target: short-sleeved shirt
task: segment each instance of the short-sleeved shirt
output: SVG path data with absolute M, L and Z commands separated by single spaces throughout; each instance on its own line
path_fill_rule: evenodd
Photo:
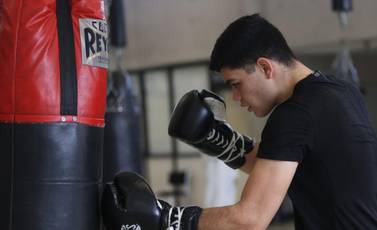
M 377 229 L 377 144 L 376 135 L 370 123 L 367 110 L 361 94 L 357 87 L 317 71 L 297 83 L 292 96 L 286 101 L 275 108 L 271 114 L 263 131 L 258 156 L 260 158 L 287 161 L 295 161 L 299 164 L 288 192 L 294 207 L 296 229 L 314 230 L 335 229 Z

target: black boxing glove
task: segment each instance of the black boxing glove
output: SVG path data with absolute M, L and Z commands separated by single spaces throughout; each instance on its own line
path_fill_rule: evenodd
M 221 97 L 207 90 L 202 90 L 200 93 L 196 90 L 192 90 L 184 95 L 177 104 L 171 116 L 168 132 L 170 136 L 177 138 L 197 148 L 208 155 L 215 156 L 222 160 L 229 166 L 234 169 L 239 168 L 245 163 L 245 154 L 251 152 L 254 146 L 254 141 L 250 138 L 240 134 L 232 129 L 225 119 L 225 102 Z
M 102 198 L 102 213 L 104 224 L 107 230 L 197 230 L 199 217 L 202 211 L 200 207 L 195 206 L 185 207 L 174 207 L 163 201 L 157 199 L 147 182 L 140 175 L 130 172 L 121 172 L 115 176 L 114 183 L 106 183 Z

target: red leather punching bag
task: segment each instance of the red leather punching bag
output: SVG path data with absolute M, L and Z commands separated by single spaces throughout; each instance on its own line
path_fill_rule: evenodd
M 107 49 L 107 25 L 104 14 L 104 2 L 99 0 L 0 0 L 0 158 L 0 230 L 94 230 L 100 228 L 99 198 L 102 179 L 102 149 L 108 60 Z

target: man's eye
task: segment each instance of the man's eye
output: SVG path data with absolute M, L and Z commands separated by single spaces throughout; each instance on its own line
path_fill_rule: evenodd
M 238 88 L 239 87 L 239 83 L 237 82 L 235 83 L 231 83 L 231 87 L 234 88 Z

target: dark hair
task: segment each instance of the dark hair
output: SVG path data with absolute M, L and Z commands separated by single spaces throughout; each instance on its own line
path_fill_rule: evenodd
M 273 59 L 289 66 L 295 58 L 293 53 L 287 43 L 285 39 L 279 30 L 265 19 L 258 14 L 252 14 L 254 15 L 244 16 L 231 23 L 219 37 L 216 42 L 211 55 L 210 66 L 211 70 L 219 72 L 221 68 L 225 67 L 234 68 L 244 68 L 249 64 L 254 64 L 258 58 L 263 57 Z

